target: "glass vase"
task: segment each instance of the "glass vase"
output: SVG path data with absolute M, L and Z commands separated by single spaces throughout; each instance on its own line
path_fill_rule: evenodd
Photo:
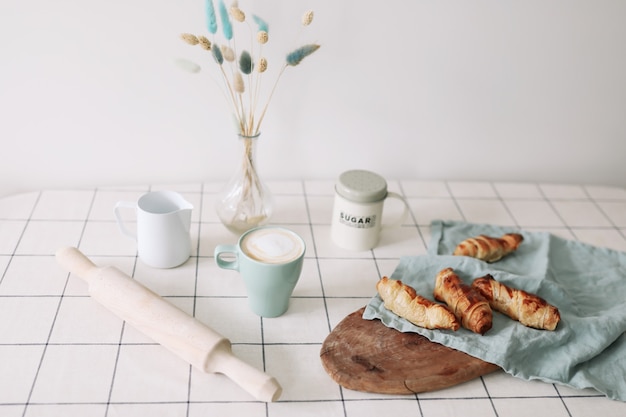
M 216 205 L 216 211 L 221 221 L 228 230 L 239 235 L 252 228 L 269 223 L 273 210 L 273 201 L 271 193 L 257 173 L 256 152 L 257 142 L 260 134 L 253 136 L 238 135 L 243 148 L 243 155 L 239 166 L 234 175 L 219 195 Z

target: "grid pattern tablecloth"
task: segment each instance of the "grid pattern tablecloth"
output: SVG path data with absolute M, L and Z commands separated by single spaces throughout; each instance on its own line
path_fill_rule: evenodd
M 212 252 L 219 243 L 234 243 L 237 239 L 220 224 L 213 209 L 219 183 L 41 191 L 0 198 L 0 416 L 202 416 L 206 415 L 261 416 L 376 416 L 380 415 L 445 416 L 586 416 L 590 415 L 619 416 L 626 414 L 626 403 L 608 400 L 593 390 L 578 391 L 556 385 L 522 381 L 499 372 L 445 390 L 408 396 L 392 396 L 363 393 L 342 389 L 324 372 L 319 359 L 321 344 L 335 325 L 350 313 L 365 305 L 375 292 L 374 286 L 381 275 L 391 275 L 401 256 L 425 254 L 433 218 L 513 226 L 550 233 L 626 252 L 626 190 L 612 187 L 522 183 L 390 181 L 389 188 L 407 197 L 412 215 L 400 228 L 384 230 L 379 246 L 372 251 L 352 252 L 339 249 L 331 242 L 329 230 L 333 198 L 333 181 L 293 181 L 270 183 L 277 207 L 272 222 L 291 228 L 305 238 L 308 248 L 303 272 L 286 315 L 264 320 L 251 313 L 246 303 L 245 290 L 236 272 L 217 269 Z M 234 352 L 243 359 L 277 378 L 285 390 L 278 403 L 257 402 L 223 375 L 201 373 L 120 320 L 87 296 L 84 282 L 59 268 L 53 256 L 59 246 L 77 246 L 98 264 L 116 266 L 231 340 Z M 136 256 L 136 243 L 119 233 L 112 212 L 116 200 L 134 201 L 145 191 L 165 188 L 181 192 L 194 206 L 192 218 L 193 255 L 183 266 L 165 271 L 146 267 Z M 385 209 L 385 216 L 399 215 L 401 208 L 390 201 Z

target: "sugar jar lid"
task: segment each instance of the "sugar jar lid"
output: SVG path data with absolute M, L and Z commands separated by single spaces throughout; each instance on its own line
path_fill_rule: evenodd
M 376 173 L 364 170 L 350 170 L 341 174 L 336 185 L 336 190 L 338 194 L 351 201 L 365 203 L 380 201 L 387 196 L 387 184 L 385 179 Z

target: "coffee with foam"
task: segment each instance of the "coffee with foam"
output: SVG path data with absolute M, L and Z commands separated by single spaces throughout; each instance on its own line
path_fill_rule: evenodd
M 265 227 L 253 231 L 244 236 L 240 245 L 243 252 L 249 257 L 260 262 L 274 264 L 282 264 L 290 262 L 297 259 L 301 256 L 305 249 L 304 244 L 299 236 L 292 232 L 286 229 L 275 227 Z

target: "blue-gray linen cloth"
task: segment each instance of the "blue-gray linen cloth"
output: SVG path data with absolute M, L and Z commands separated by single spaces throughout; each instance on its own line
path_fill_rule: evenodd
M 494 310 L 492 329 L 482 336 L 462 328 L 455 332 L 448 330 L 430 330 L 418 327 L 388 311 L 378 295 L 369 302 L 363 315 L 364 319 L 379 319 L 387 326 L 403 332 L 419 333 L 430 340 L 461 351 L 485 361 L 496 364 L 513 376 L 528 380 L 536 379 L 581 389 L 593 388 L 612 399 L 626 401 L 626 268 L 626 253 L 564 239 L 548 233 L 521 231 L 499 226 L 437 220 L 432 223 L 431 243 L 428 248 L 428 255 L 402 258 L 390 278 L 399 280 L 415 288 L 418 293 L 432 300 L 436 274 L 442 269 L 451 266 L 466 284 L 488 273 L 502 283 L 538 295 L 559 309 L 561 320 L 555 331 L 531 329 Z M 457 244 L 466 238 L 484 234 L 497 237 L 509 232 L 519 232 L 525 238 L 518 250 L 499 261 L 491 264 L 469 257 L 451 255 Z

